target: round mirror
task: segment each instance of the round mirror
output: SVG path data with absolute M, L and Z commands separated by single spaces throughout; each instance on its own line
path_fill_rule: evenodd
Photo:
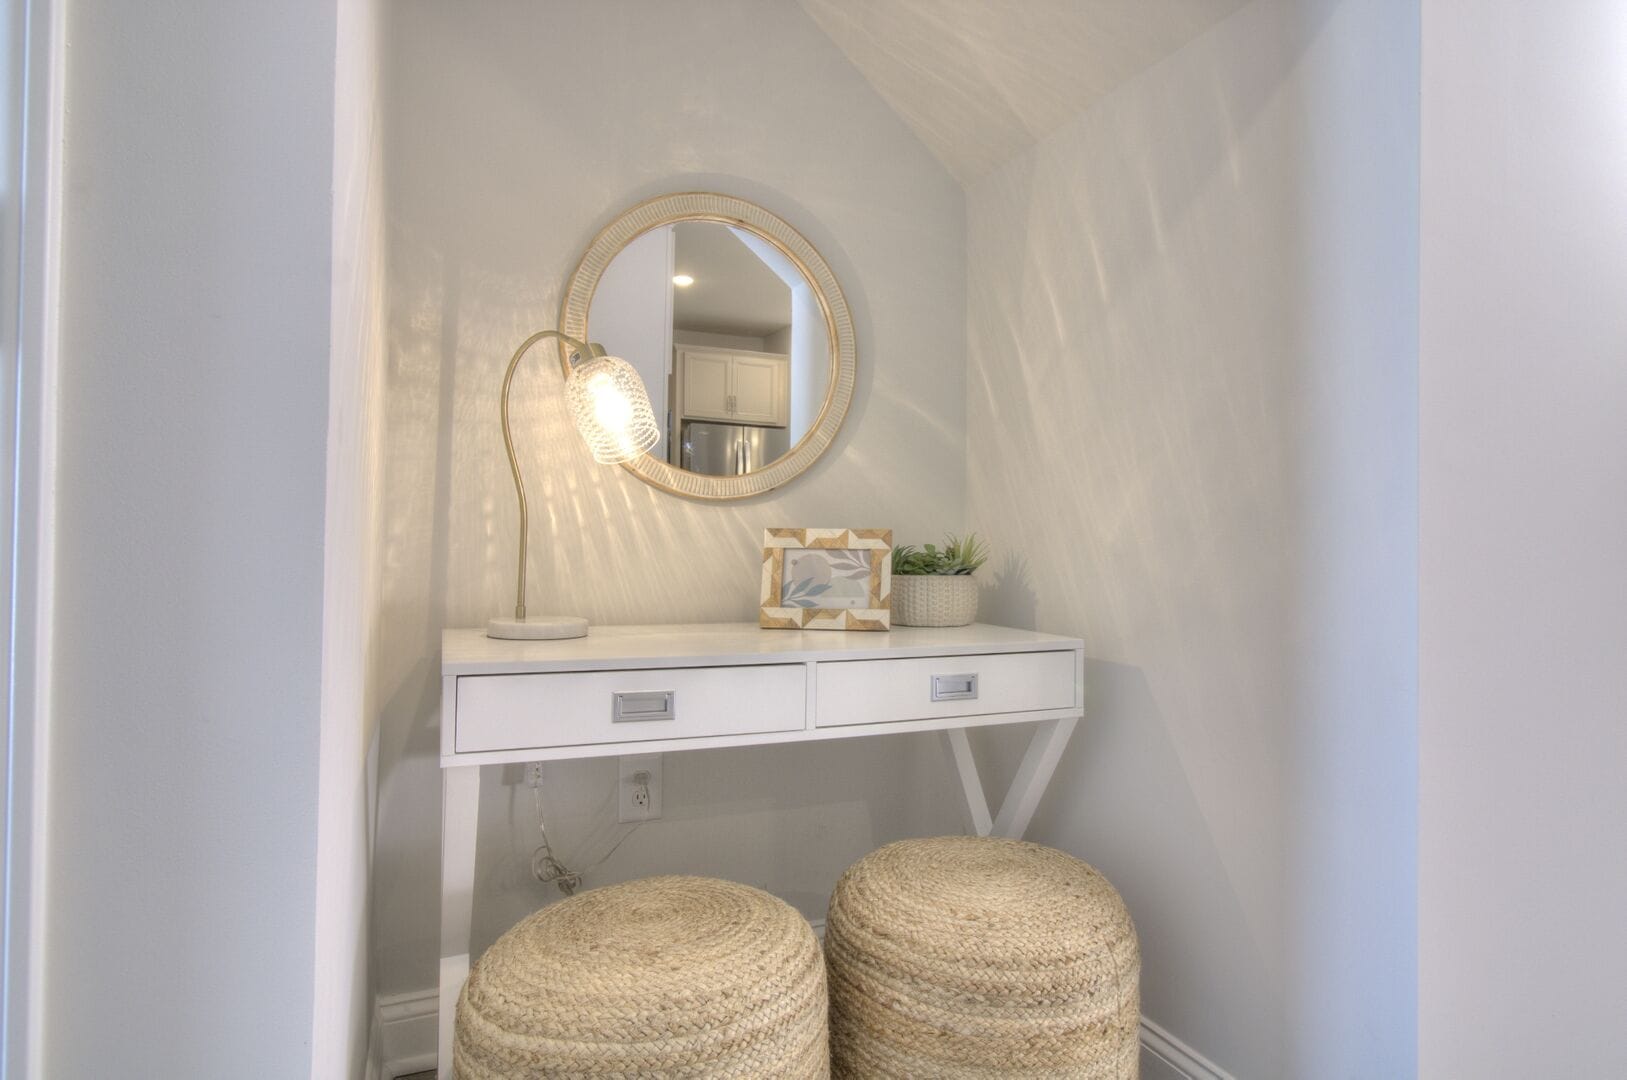
M 644 456 L 623 465 L 648 482 L 676 494 L 711 500 L 744 498 L 778 488 L 808 468 L 829 446 L 846 415 L 854 387 L 855 351 L 851 316 L 833 273 L 808 241 L 782 219 L 745 200 L 711 193 L 684 193 L 651 199 L 620 216 L 592 242 L 568 284 L 560 324 L 566 334 L 596 343 L 632 364 L 643 377 L 663 435 Z

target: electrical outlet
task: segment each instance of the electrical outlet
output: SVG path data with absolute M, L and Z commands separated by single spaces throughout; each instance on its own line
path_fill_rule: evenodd
M 618 817 L 619 822 L 635 822 L 660 818 L 662 814 L 662 756 L 658 754 L 626 756 L 619 758 Z
M 530 762 L 525 764 L 525 781 L 528 786 L 534 788 L 541 787 L 543 783 L 543 762 Z

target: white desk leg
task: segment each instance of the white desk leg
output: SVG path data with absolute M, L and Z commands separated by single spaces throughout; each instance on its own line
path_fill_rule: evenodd
M 995 836 L 1020 839 L 1026 831 L 1079 718 L 1041 721 L 1031 740 L 994 822 L 992 831 Z
M 947 745 L 961 782 L 973 833 L 978 836 L 989 836 L 994 825 L 965 728 L 955 728 L 944 731 Z
M 452 1080 L 453 1026 L 457 999 L 470 968 L 470 949 L 480 777 L 478 765 L 443 768 L 442 856 L 438 1066 L 438 1080 Z

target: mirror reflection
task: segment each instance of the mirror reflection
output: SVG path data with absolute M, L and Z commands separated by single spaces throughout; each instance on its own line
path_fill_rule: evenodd
M 638 235 L 611 260 L 596 286 L 588 315 L 588 337 L 634 365 L 642 375 L 663 428 L 661 440 L 648 452 L 678 468 L 713 476 L 745 475 L 766 467 L 787 454 L 819 419 L 831 383 L 830 330 L 816 290 L 795 262 L 771 240 L 739 225 L 707 220 L 682 220 Z

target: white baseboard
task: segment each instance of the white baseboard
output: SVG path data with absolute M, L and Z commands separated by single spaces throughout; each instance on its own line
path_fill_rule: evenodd
M 435 988 L 382 997 L 377 1001 L 369 1050 L 367 1080 L 393 1080 L 397 1077 L 435 1068 L 437 1064 L 438 996 Z M 1231 1075 L 1210 1061 L 1155 1022 L 1144 1017 L 1141 1021 L 1140 1041 L 1143 1047 L 1188 1080 L 1236 1080 Z M 823 937 L 823 919 L 814 923 L 816 933 Z
M 377 1001 L 375 1001 L 368 1037 L 366 1058 L 361 1080 L 382 1080 L 383 1074 L 381 1021 L 379 1017 Z
M 1155 1056 L 1188 1080 L 1236 1080 L 1230 1074 L 1205 1058 L 1155 1022 L 1143 1017 L 1141 1021 L 1141 1043 L 1145 1051 Z
M 424 990 L 380 997 L 376 1002 L 373 1038 L 369 1056 L 370 1071 L 376 1061 L 380 1071 L 376 1074 L 369 1072 L 369 1080 L 393 1080 L 397 1077 L 437 1068 L 438 994 L 434 987 Z

